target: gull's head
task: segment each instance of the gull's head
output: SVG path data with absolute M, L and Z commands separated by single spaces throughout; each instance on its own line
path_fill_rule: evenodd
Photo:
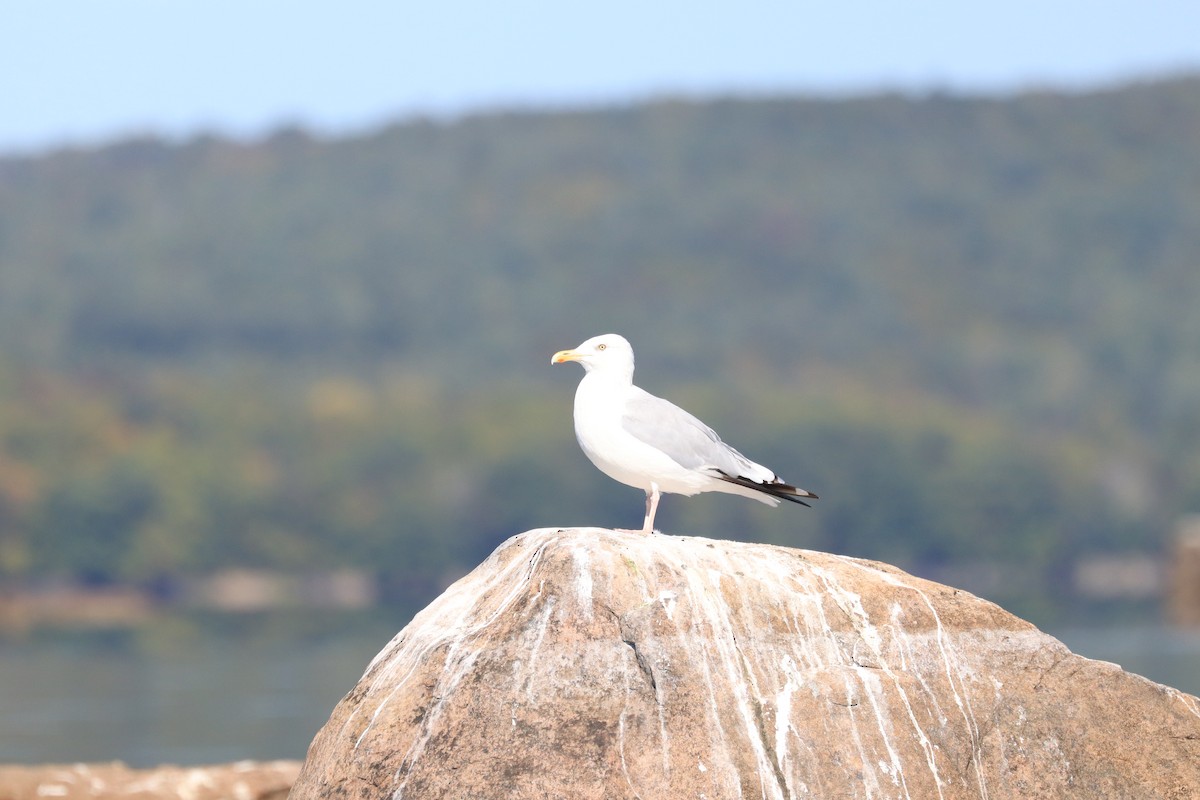
M 557 352 L 552 356 L 552 364 L 558 364 L 570 361 L 578 362 L 589 372 L 595 369 L 622 372 L 632 375 L 634 364 L 633 349 L 625 338 L 617 334 L 605 334 L 588 339 L 576 348 Z

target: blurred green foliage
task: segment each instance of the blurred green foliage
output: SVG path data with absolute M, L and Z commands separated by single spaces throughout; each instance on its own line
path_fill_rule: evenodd
M 659 522 L 666 530 L 815 547 L 894 562 L 917 571 L 942 564 L 997 563 L 1035 577 L 1036 592 L 1063 592 L 1072 562 L 1089 553 L 1158 552 L 1171 520 L 1200 503 L 1200 79 L 1181 79 L 1080 95 L 1033 93 L 995 100 L 949 96 L 663 102 L 591 112 L 496 114 L 450 122 L 414 121 L 331 142 L 288 129 L 260 142 L 130 140 L 99 149 L 0 160 L 0 574 L 144 582 L 242 564 L 298 571 L 346 564 L 378 571 L 395 594 L 428 592 L 479 561 L 504 536 L 539 525 L 638 525 L 642 499 L 591 470 L 571 440 L 570 403 L 577 372 L 548 366 L 549 353 L 610 329 L 628 335 L 639 354 L 639 384 L 695 410 L 744 452 L 823 497 L 816 510 L 768 509 L 727 496 L 664 500 Z

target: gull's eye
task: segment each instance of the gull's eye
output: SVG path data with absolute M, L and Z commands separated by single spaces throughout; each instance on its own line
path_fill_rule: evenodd
M 597 350 L 602 351 L 606 349 L 607 345 L 602 343 L 597 345 Z

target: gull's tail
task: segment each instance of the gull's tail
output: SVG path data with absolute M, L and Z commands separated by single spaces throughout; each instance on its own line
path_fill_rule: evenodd
M 775 476 L 769 482 L 763 482 L 740 476 L 732 476 L 719 470 L 715 470 L 718 478 L 733 484 L 765 494 L 779 499 L 797 503 L 808 507 L 812 506 L 800 498 L 819 499 L 818 495 L 785 483 Z

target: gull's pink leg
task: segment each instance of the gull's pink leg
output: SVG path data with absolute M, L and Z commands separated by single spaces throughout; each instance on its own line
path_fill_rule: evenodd
M 661 495 L 657 483 L 651 483 L 651 491 L 647 491 L 646 506 L 646 514 L 643 526 L 642 532 L 648 534 L 653 533 L 653 523 L 657 508 Z

